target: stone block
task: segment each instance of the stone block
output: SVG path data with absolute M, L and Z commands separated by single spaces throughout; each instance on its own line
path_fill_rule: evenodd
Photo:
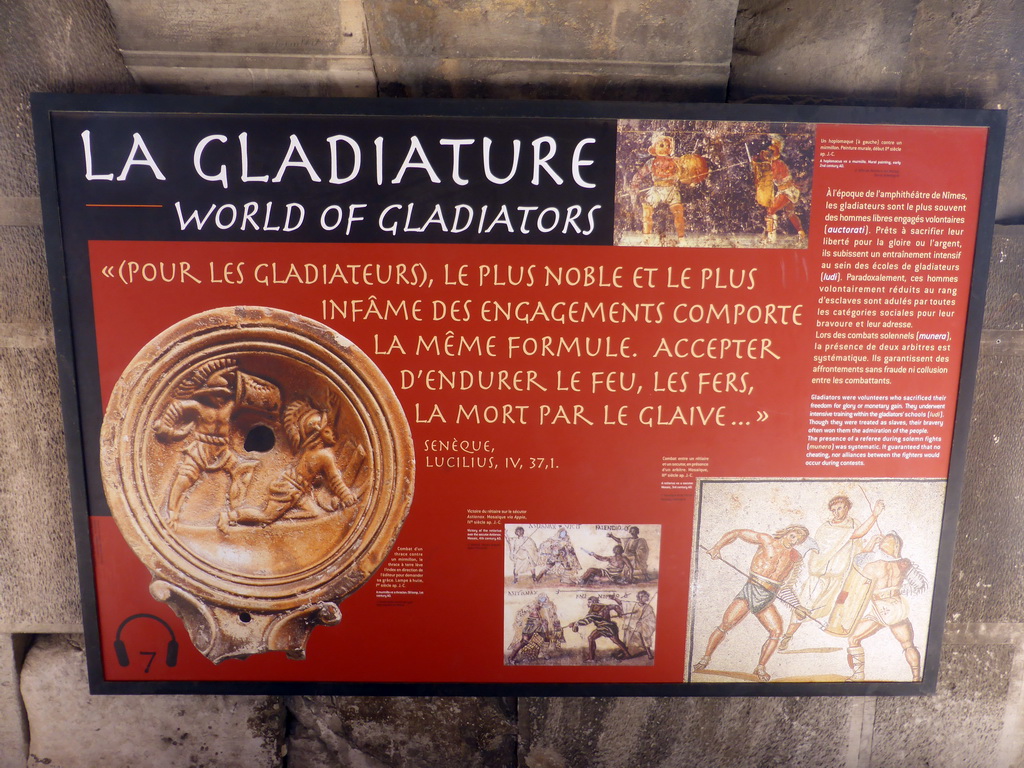
M 1017 469 L 1024 460 L 1024 337 L 1024 269 L 1024 226 L 996 227 L 987 291 L 983 333 L 965 464 L 965 473 L 947 616 L 957 622 L 1024 621 L 1024 601 L 1015 572 L 1024 552 L 1024 523 L 1019 512 L 1024 501 L 1024 477 Z
M 386 95 L 492 97 L 654 98 L 660 91 L 722 99 L 728 77 L 736 1 L 650 0 L 640 5 L 624 2 L 593 3 L 582 0 L 544 4 L 474 0 L 456 3 L 433 0 L 417 3 L 389 0 L 366 5 L 367 28 L 382 92 Z
M 0 197 L 0 226 L 38 227 L 42 226 L 41 200 L 37 197 Z
M 1024 556 L 1024 517 L 1020 513 L 1024 498 L 1024 476 L 1016 470 L 1024 461 L 1024 354 L 1009 348 L 1012 338 L 1007 336 L 1000 349 L 991 344 L 985 345 L 980 359 L 966 460 L 966 468 L 950 591 L 949 620 L 965 622 L 1024 621 L 1024 597 L 1021 593 L 1017 569 Z
M 364 768 L 419 768 L 425 766 L 458 766 L 466 768 L 505 768 L 516 764 L 516 735 L 515 716 L 508 701 L 494 698 L 441 698 L 357 697 L 291 697 L 287 702 L 292 718 L 288 748 L 289 766 L 304 768 L 333 768 L 337 766 L 360 766 Z
M 634 62 L 491 58 L 439 58 L 374 55 L 381 95 L 433 98 L 473 98 L 665 101 L 719 101 L 723 99 L 729 70 L 728 63 L 665 64 L 657 62 Z
M 125 62 L 137 80 L 148 89 L 171 93 L 238 95 L 375 97 L 376 79 L 366 34 L 362 0 L 298 0 L 286 3 L 268 3 L 257 0 L 190 0 L 171 4 L 125 0 L 110 0 L 109 4 L 116 22 L 118 42 L 123 50 Z
M 984 329 L 1001 331 L 1005 330 L 1016 331 L 1024 330 L 1024 226 L 997 226 L 994 233 L 983 325 Z
M 953 0 L 924 0 L 916 5 L 916 13 L 907 69 L 901 87 L 901 102 L 909 106 L 958 107 L 1005 109 L 1008 113 L 1008 126 L 996 220 L 1006 223 L 1024 223 L 1024 190 L 1018 182 L 1024 172 L 1024 84 L 1019 75 L 1024 57 L 1024 47 L 1018 34 L 1021 9 L 1018 0 L 997 0 L 983 4 L 963 3 Z
M 29 197 L 38 195 L 33 136 L 28 100 L 30 92 L 48 92 L 107 93 L 132 91 L 134 85 L 122 63 L 115 44 L 108 8 L 103 0 L 9 0 L 3 4 L 3 23 L 0 27 L 0 70 L 5 74 L 0 80 L 0 187 L 0 196 Z
M 851 731 L 860 729 L 853 715 L 857 699 L 831 698 L 589 698 L 520 698 L 520 720 L 521 764 L 531 768 L 589 768 L 596 765 L 681 767 L 696 765 L 726 765 L 736 768 L 768 766 L 846 766 Z
M 292 0 L 286 3 L 268 3 L 261 0 L 184 0 L 173 3 L 150 2 L 133 0 L 108 0 L 120 46 L 126 51 L 197 52 L 229 54 L 234 53 L 295 55 L 366 53 L 366 41 L 363 33 L 361 0 Z
M 936 695 L 927 697 L 881 697 L 876 700 L 870 766 L 918 765 L 951 768 L 991 768 L 995 766 L 1020 765 L 1018 761 L 1008 762 L 1001 753 L 1002 730 L 1011 683 L 1011 670 L 1015 651 L 1013 645 L 981 645 L 967 646 L 948 643 L 943 648 L 939 683 Z
M 28 717 L 30 737 L 30 765 L 46 765 L 52 768 L 94 768 L 98 766 L 202 766 L 206 768 L 279 768 L 282 763 L 285 710 L 277 696 L 90 696 L 80 636 L 41 635 L 27 654 L 21 677 L 21 689 Z
M 78 580 L 71 519 L 64 439 L 57 387 L 56 363 L 52 346 L 24 349 L 0 347 L 0 460 L 0 538 L 4 543 L 4 568 L 0 570 L 0 632 L 72 631 L 81 627 Z
M 28 635 L 0 635 L 0 768 L 24 768 L 28 751 L 28 736 L 27 723 L 19 686 L 20 668 Z
M 695 0 L 648 0 L 640 5 L 622 1 L 595 3 L 585 0 L 568 0 L 558 3 L 525 3 L 514 0 L 471 0 L 455 3 L 438 0 L 409 3 L 402 0 L 382 0 L 365 6 L 373 55 L 450 58 L 492 58 L 561 61 L 659 62 L 685 65 L 691 63 L 725 63 L 730 59 L 736 0 L 718 0 L 708 3 Z
M 42 232 L 37 228 L 0 226 L 0 323 L 34 323 L 49 328 L 52 323 L 50 308 L 50 295 Z M 53 344 L 51 332 L 49 344 Z
M 901 75 L 906 65 L 917 0 L 881 0 L 852 4 L 818 3 L 813 0 L 779 3 L 772 0 L 742 0 L 737 13 L 729 101 L 765 100 L 808 101 L 830 100 L 839 103 L 891 103 L 898 97 Z
M 124 54 L 126 61 L 136 79 L 146 88 L 167 93 L 231 96 L 326 97 L 366 98 L 377 96 L 377 83 L 370 56 L 297 57 L 253 55 L 226 56 L 211 54 L 172 54 L 135 51 Z

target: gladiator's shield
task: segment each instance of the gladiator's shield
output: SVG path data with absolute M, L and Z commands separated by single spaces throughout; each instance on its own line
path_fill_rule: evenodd
M 849 636 L 865 612 L 872 593 L 872 581 L 854 567 L 850 571 L 838 596 L 835 605 L 830 614 L 825 631 L 831 634 L 839 636 Z
M 236 404 L 242 407 L 246 407 L 269 414 L 277 414 L 282 408 L 280 389 L 270 382 L 239 370 L 237 377 Z
M 708 177 L 709 173 L 707 162 L 704 158 L 698 155 L 690 154 L 676 158 L 676 163 L 679 170 L 679 179 L 682 184 L 689 185 L 695 185 L 700 183 Z
M 770 207 L 774 198 L 772 171 L 772 165 L 771 161 L 764 161 L 756 160 L 752 162 L 755 178 L 755 196 L 757 204 L 763 207 Z

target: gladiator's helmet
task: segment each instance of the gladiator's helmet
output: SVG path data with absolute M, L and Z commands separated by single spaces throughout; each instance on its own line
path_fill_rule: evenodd
M 308 444 L 333 427 L 333 420 L 331 414 L 326 410 L 321 410 L 305 400 L 298 400 L 289 404 L 285 410 L 284 419 L 285 428 L 291 443 L 296 449 Z
M 194 370 L 176 389 L 175 396 L 181 398 L 192 398 L 206 396 L 218 396 L 229 398 L 234 395 L 233 382 L 234 376 L 238 369 L 236 361 L 231 358 L 220 358 L 204 364 Z
M 669 146 L 669 155 L 675 155 L 675 141 L 673 137 L 664 133 L 658 132 L 652 134 L 648 150 L 651 155 L 657 155 L 656 148 L 657 144 L 662 141 L 667 141 Z

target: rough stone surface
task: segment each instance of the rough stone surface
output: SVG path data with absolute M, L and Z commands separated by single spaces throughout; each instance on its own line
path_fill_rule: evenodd
M 337 53 L 345 44 L 342 8 L 345 4 L 335 0 L 291 0 L 286 3 L 270 3 L 260 0 L 180 0 L 174 3 L 134 2 L 130 0 L 108 0 L 121 47 L 126 50 L 181 51 L 235 53 Z
M 662 101 L 720 101 L 728 74 L 727 63 L 688 66 L 671 64 L 597 61 L 548 61 L 529 59 L 464 59 L 375 56 L 375 69 L 380 79 L 379 90 L 382 95 L 436 98 L 571 99 L 579 100 Z
M 987 329 L 996 330 L 1024 330 L 1024 226 L 996 226 L 994 234 L 983 326 Z
M 378 94 L 372 60 L 368 56 L 323 58 L 262 56 L 247 55 L 236 57 L 213 55 L 168 55 L 143 52 L 126 53 L 126 58 L 136 79 L 147 89 L 163 93 L 229 96 L 327 97 L 373 97 Z
M 269 5 L 251 0 L 190 1 L 172 4 L 110 0 L 120 45 L 133 76 L 148 88 L 174 92 L 208 93 L 369 96 L 378 94 L 430 96 L 721 99 L 728 79 L 735 1 L 649 0 L 639 4 L 622 0 L 597 4 L 581 0 L 556 4 L 521 3 L 516 0 L 458 2 L 390 0 L 366 4 L 361 0 L 303 0 Z
M 0 768 L 24 768 L 28 749 L 28 731 L 19 686 L 19 670 L 24 654 L 27 635 L 0 635 Z
M 365 28 L 362 0 L 297 0 L 285 3 L 268 3 L 261 0 L 190 0 L 168 4 L 125 0 L 109 0 L 125 62 L 137 80 L 148 89 L 163 92 L 232 95 L 341 96 L 376 96 L 376 81 Z
M 133 85 L 119 58 L 113 37 L 109 13 L 103 0 L 5 0 L 0 15 L 0 70 L 4 74 L 0 82 L 0 196 L 29 197 L 38 195 L 31 118 L 28 106 L 28 95 L 35 91 L 90 93 L 130 91 Z
M 874 0 L 858 3 L 822 3 L 809 0 L 782 2 L 775 0 L 741 0 L 737 14 L 729 101 L 759 99 L 797 101 L 834 101 L 844 103 L 890 103 L 898 97 L 901 74 L 906 66 L 916 0 Z
M 619 766 L 654 766 L 672 768 L 695 765 L 766 766 L 846 766 L 852 700 L 835 698 L 691 699 L 635 698 L 576 698 L 558 699 L 520 698 L 521 765 L 531 768 L 615 768 Z
M 496 768 L 516 765 L 516 738 L 514 704 L 495 698 L 293 697 L 287 700 L 292 719 L 289 736 L 288 759 L 290 768 L 333 768 L 340 766 L 407 768 L 426 766 L 457 766 L 468 768 Z
M 1024 497 L 1024 478 L 1012 468 L 1021 466 L 1024 456 L 1024 359 L 1024 350 L 993 351 L 991 345 L 985 345 L 980 361 L 967 456 L 967 463 L 952 574 L 948 615 L 951 621 L 1024 621 L 1024 596 L 1021 592 L 1021 578 L 1024 573 L 1024 518 L 1020 513 Z
M 554 4 L 508 0 L 498 2 L 429 0 L 417 3 L 389 0 L 366 5 L 367 23 L 381 92 L 387 95 L 489 97 L 658 98 L 697 98 L 721 100 L 727 79 L 736 4 L 734 0 L 699 1 L 647 0 L 639 4 L 626 0 L 598 3 L 576 0 Z
M 870 766 L 941 766 L 945 768 L 986 768 L 1008 764 L 999 759 L 998 752 L 1014 648 L 1008 645 L 981 645 L 970 647 L 948 645 L 943 649 L 940 682 L 935 696 L 878 698 L 876 703 Z
M 4 437 L 0 442 L 0 536 L 4 549 L 4 561 L 12 566 L 0 569 L 0 632 L 68 631 L 81 624 L 78 585 L 67 476 L 64 437 L 61 421 L 53 346 L 33 349 L 0 348 L 0 430 Z
M 65 631 L 81 625 L 78 586 L 69 508 L 66 463 L 41 233 L 34 227 L 26 227 L 29 210 L 38 191 L 29 100 L 32 91 L 121 92 L 134 87 L 116 52 L 108 11 L 102 0 L 9 0 L 0 11 L 0 145 L 0 188 L 5 226 L 0 226 L 0 435 L 0 536 L 9 566 L 0 570 L 0 632 Z
M 1020 21 L 1024 13 L 1024 3 L 1020 0 L 922 0 L 917 6 L 907 71 L 901 90 L 901 102 L 906 105 L 1006 109 L 1008 119 L 1008 139 L 1003 157 L 1003 165 L 996 219 L 1003 223 L 1024 223 L 1024 191 L 1019 182 L 1024 170 L 1024 81 L 1020 76 L 1024 60 L 1024 48 L 1020 41 Z
M 0 226 L 19 226 L 40 227 L 42 223 L 41 203 L 39 197 L 0 197 Z
M 28 716 L 30 736 L 29 766 L 47 765 L 53 768 L 94 768 L 98 766 L 145 766 L 155 768 L 178 766 L 201 766 L 205 768 L 278 768 L 281 764 L 285 711 L 278 697 L 255 696 L 89 696 L 81 638 L 77 636 L 40 636 L 28 653 L 21 675 L 21 689 Z
M 35 323 L 49 327 L 51 323 L 49 287 L 42 233 L 39 229 L 26 227 L 0 227 L 0 323 Z
M 1024 326 L 1024 269 L 1024 226 L 997 227 L 993 245 L 983 326 L 985 330 L 978 367 L 960 515 L 947 614 L 950 620 L 961 622 L 1024 621 L 1024 597 L 1020 593 L 1024 552 L 1024 523 L 1019 512 L 1024 499 L 1024 478 L 1014 468 L 1024 462 L 1024 340 L 1019 333 Z

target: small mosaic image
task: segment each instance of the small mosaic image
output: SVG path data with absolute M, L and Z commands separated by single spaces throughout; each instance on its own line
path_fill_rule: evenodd
M 694 682 L 916 682 L 921 681 L 945 494 L 944 480 L 705 480 L 700 485 L 691 594 L 688 680 Z
M 506 665 L 647 665 L 654 664 L 660 542 L 660 525 L 540 525 L 508 524 L 505 529 L 504 608 L 504 656 Z
M 629 246 L 659 246 L 802 249 L 807 247 L 815 144 L 815 125 L 798 123 L 641 120 L 621 120 L 618 125 L 614 243 Z

